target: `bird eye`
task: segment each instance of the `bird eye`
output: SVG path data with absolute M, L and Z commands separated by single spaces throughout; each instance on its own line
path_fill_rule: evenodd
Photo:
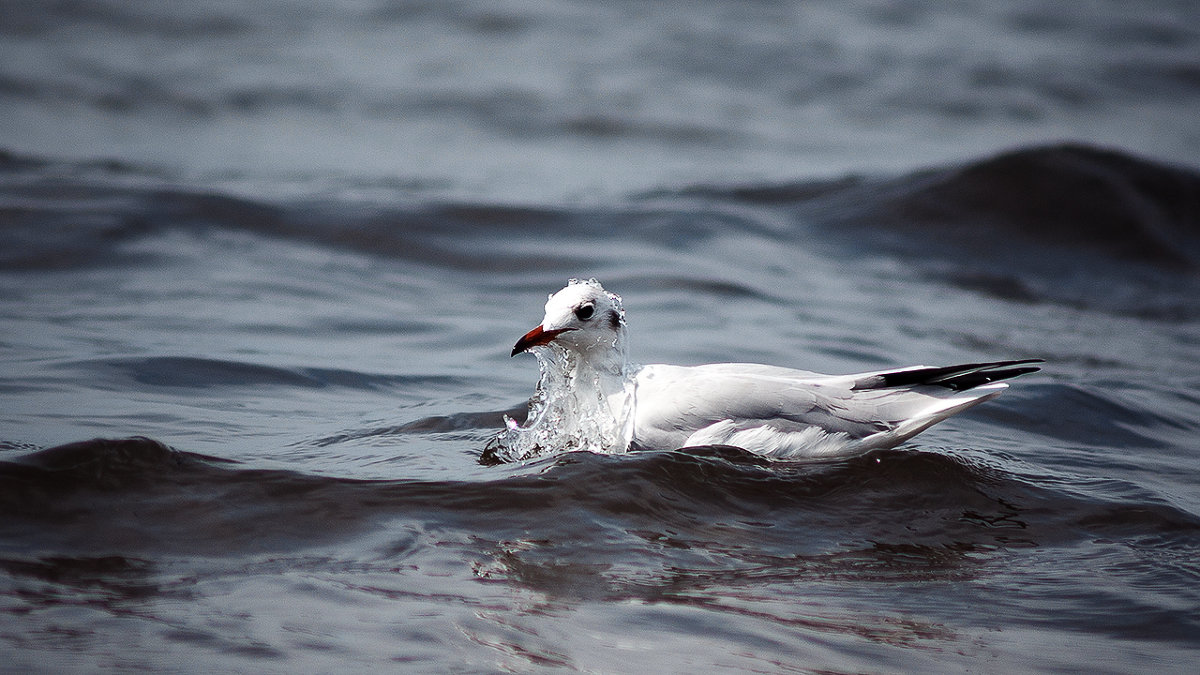
M 590 303 L 579 306 L 574 312 L 575 316 L 581 321 L 586 321 L 592 317 L 595 309 L 593 304 Z

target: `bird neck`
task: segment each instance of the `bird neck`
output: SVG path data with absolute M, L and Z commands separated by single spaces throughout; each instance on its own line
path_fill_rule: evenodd
M 578 377 L 590 379 L 595 376 L 600 379 L 624 380 L 629 368 L 627 351 L 622 331 L 611 345 L 598 345 L 593 349 L 569 355 L 567 361 Z
M 632 401 L 629 390 L 631 379 L 623 345 L 619 342 L 602 349 L 579 351 L 566 349 L 554 343 L 533 352 L 540 362 L 541 374 L 525 426 L 513 434 L 534 433 L 537 439 L 536 443 L 574 449 L 586 449 L 598 452 L 617 452 L 626 450 L 631 439 Z

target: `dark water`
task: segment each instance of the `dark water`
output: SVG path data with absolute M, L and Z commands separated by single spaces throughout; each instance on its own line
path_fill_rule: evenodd
M 0 33 L 0 395 L 0 661 L 9 671 L 292 671 L 881 672 L 978 671 L 1192 672 L 1200 651 L 1200 254 L 1200 18 L 1192 3 L 1093 3 L 1084 10 L 1033 3 L 684 3 L 193 3 L 187 4 L 9 2 Z M 532 358 L 508 358 L 513 341 L 538 321 L 545 296 L 573 276 L 596 277 L 625 298 L 634 359 L 646 362 L 756 361 L 828 372 L 1027 357 L 1048 361 L 1002 396 L 891 451 L 836 461 L 773 464 L 730 448 L 671 449 L 620 456 L 565 454 L 522 465 L 480 466 L 478 455 L 507 412 L 518 417 L 538 375 Z

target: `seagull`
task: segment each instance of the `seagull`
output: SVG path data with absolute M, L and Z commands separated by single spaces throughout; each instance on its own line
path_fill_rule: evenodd
M 1037 371 L 1040 359 L 1011 360 L 940 367 L 917 366 L 847 375 L 828 375 L 782 367 L 745 363 L 722 363 L 696 366 L 634 365 L 627 358 L 627 326 L 621 298 L 594 280 L 571 279 L 566 287 L 548 297 L 543 321 L 515 342 L 511 356 L 531 351 L 539 360 L 541 375 L 524 425 L 506 417 L 506 428 L 490 441 L 481 460 L 518 461 L 553 452 L 581 450 L 603 453 L 709 445 L 735 446 L 770 459 L 799 459 L 850 455 L 894 447 L 940 421 L 1000 394 L 1007 386 L 1002 380 Z

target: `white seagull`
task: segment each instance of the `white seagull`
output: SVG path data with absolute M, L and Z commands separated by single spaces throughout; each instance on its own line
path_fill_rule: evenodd
M 726 363 L 688 367 L 658 364 L 636 366 L 627 361 L 625 317 L 620 297 L 605 290 L 597 280 L 571 279 L 566 287 L 549 297 L 542 323 L 524 335 L 512 349 L 512 356 L 531 350 L 539 359 L 542 373 L 524 426 L 506 418 L 507 428 L 489 443 L 484 459 L 511 461 L 572 449 L 614 454 L 634 449 L 670 449 L 701 445 L 731 445 L 768 458 L 789 459 L 847 455 L 896 446 L 932 425 L 999 394 L 1007 385 L 998 381 L 1039 370 L 1040 358 L 938 367 L 914 366 L 899 369 L 846 375 L 827 375 L 769 365 Z

